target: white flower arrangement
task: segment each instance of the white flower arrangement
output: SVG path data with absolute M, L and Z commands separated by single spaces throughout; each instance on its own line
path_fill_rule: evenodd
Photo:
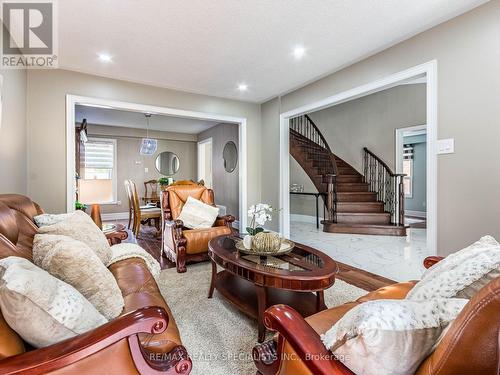
M 247 232 L 252 236 L 264 231 L 263 227 L 267 221 L 272 221 L 273 207 L 267 204 L 259 203 L 260 204 L 250 206 L 248 211 L 248 215 L 251 219 L 251 223 L 249 227 L 246 228 Z

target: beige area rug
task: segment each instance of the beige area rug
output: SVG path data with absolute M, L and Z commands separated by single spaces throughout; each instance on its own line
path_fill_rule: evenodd
M 163 270 L 159 278 L 159 287 L 173 313 L 180 331 L 183 342 L 193 361 L 193 370 L 191 374 L 200 375 L 216 375 L 255 374 L 256 369 L 251 358 L 252 349 L 257 342 L 257 322 L 248 318 L 240 312 L 215 291 L 212 299 L 207 298 L 211 274 L 211 267 L 209 263 L 201 263 L 193 265 L 189 265 L 186 273 L 180 274 L 174 269 Z M 325 292 L 325 302 L 328 307 L 333 307 L 356 299 L 367 292 L 363 290 L 340 280 L 336 280 L 335 284 Z

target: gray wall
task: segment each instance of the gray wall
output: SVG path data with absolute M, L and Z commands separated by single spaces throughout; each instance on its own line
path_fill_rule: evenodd
M 413 85 L 402 85 L 309 114 L 310 117 L 325 137 L 333 152 L 362 173 L 363 159 L 363 148 L 367 147 L 381 157 L 395 172 L 395 130 L 398 128 L 426 124 L 426 84 L 415 84 Z M 308 196 L 292 196 L 290 202 L 290 212 L 305 215 L 315 215 L 315 198 Z M 312 183 L 299 164 L 293 161 L 290 166 L 290 183 L 305 184 L 305 191 L 317 191 Z
M 1 88 L 2 102 L 0 133 L 0 194 L 5 193 L 13 193 L 26 194 L 27 168 L 27 137 L 26 114 L 26 79 L 27 75 L 25 70 L 0 70 L 0 74 L 3 78 L 3 87 Z
M 135 182 L 139 197 L 144 197 L 144 182 L 153 179 L 157 179 L 162 176 L 155 168 L 155 162 L 157 155 L 163 151 L 170 151 L 178 155 L 180 163 L 179 171 L 172 177 L 176 180 L 191 179 L 195 180 L 197 172 L 196 146 L 195 135 L 150 131 L 150 136 L 158 139 L 158 147 L 156 153 L 151 156 L 140 155 L 139 150 L 144 131 L 123 127 L 95 125 L 88 125 L 89 137 L 117 139 L 117 191 L 119 204 L 113 205 L 103 205 L 101 210 L 103 214 L 110 213 L 128 212 L 129 206 L 123 182 L 128 178 Z M 147 167 L 148 172 L 144 172 Z
M 239 159 L 235 170 L 230 173 L 224 170 L 223 150 L 225 145 L 228 141 L 233 141 L 239 149 L 239 126 L 232 124 L 218 124 L 218 125 L 198 134 L 198 142 L 212 137 L 212 180 L 216 203 L 227 207 L 227 213 L 235 216 L 239 221 Z
M 48 212 L 64 212 L 66 208 L 66 150 L 65 129 L 66 95 L 71 94 L 160 106 L 247 118 L 247 138 L 248 160 L 247 176 L 248 180 L 248 204 L 259 202 L 261 188 L 260 105 L 155 87 L 62 70 L 29 70 L 28 75 L 28 108 L 27 117 L 29 138 L 28 173 L 28 194 Z
M 500 97 L 500 71 L 497 66 L 500 59 L 500 36 L 500 0 L 495 0 L 375 55 L 284 96 L 281 101 L 281 113 L 311 103 L 417 65 L 436 59 L 438 63 L 438 138 L 455 138 L 455 154 L 438 156 L 438 250 L 438 254 L 446 255 L 459 249 L 488 233 L 500 239 L 500 204 L 498 198 L 500 187 L 500 165 L 496 156 L 500 134 L 500 107 L 497 102 Z M 279 188 L 279 168 L 269 165 L 266 161 L 279 158 L 279 119 L 276 101 L 272 100 L 262 106 L 262 139 L 268 144 L 276 146 L 271 148 L 262 147 L 263 173 L 262 200 L 278 206 L 280 200 L 276 198 Z M 471 181 L 484 181 L 484 176 L 489 176 L 487 183 L 471 184 Z
M 412 198 L 405 198 L 405 210 L 417 211 L 422 212 L 426 212 L 426 193 L 427 189 L 426 182 L 427 150 L 426 139 L 426 135 L 420 135 L 414 136 L 403 137 L 403 144 L 413 144 L 413 177 Z

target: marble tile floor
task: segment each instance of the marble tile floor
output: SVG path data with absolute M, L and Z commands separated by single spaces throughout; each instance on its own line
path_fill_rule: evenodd
M 429 255 L 426 244 L 426 229 L 409 228 L 407 237 L 343 234 L 326 233 L 316 228 L 315 224 L 291 221 L 290 229 L 291 239 L 323 251 L 334 259 L 354 267 L 397 281 L 419 280 L 424 269 L 422 262 Z

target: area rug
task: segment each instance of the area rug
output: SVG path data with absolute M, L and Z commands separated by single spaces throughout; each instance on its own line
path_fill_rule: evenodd
M 211 267 L 209 263 L 201 263 L 188 266 L 187 273 L 180 274 L 174 269 L 167 269 L 162 271 L 159 280 L 159 286 L 162 293 L 172 311 L 178 325 L 184 345 L 187 349 L 193 361 L 193 369 L 192 374 L 215 375 L 255 374 L 256 369 L 251 358 L 252 349 L 257 342 L 257 323 L 241 313 L 215 291 L 212 299 L 207 298 L 211 274 Z M 356 299 L 367 292 L 363 290 L 340 280 L 336 280 L 335 284 L 325 292 L 325 302 L 328 307 L 333 307 Z M 273 336 L 269 333 L 269 339 Z

